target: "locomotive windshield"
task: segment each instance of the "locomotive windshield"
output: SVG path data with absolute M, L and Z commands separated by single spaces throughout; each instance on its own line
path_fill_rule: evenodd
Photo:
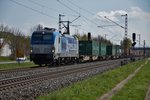
M 53 36 L 52 33 L 46 32 L 35 32 L 32 34 L 31 43 L 34 44 L 52 44 L 53 43 L 52 40 L 53 39 L 52 36 Z

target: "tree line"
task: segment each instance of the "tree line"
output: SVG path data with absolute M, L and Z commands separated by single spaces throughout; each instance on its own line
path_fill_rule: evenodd
M 4 45 L 7 44 L 8 44 L 11 51 L 11 53 L 10 58 L 14 59 L 18 57 L 20 57 L 29 56 L 30 50 L 30 38 L 29 36 L 25 36 L 19 29 L 15 28 L 11 28 L 6 25 L 2 24 L 0 26 L 0 38 L 4 40 L 3 41 L 1 44 L 0 49 L 1 50 Z
M 91 37 L 91 40 L 96 40 L 94 41 L 105 43 L 109 45 L 112 45 L 112 42 L 111 41 L 106 39 L 100 35 L 96 36 L 98 37 Z M 76 33 L 78 34 L 74 34 L 78 37 L 79 40 L 88 40 L 88 34 L 85 34 L 85 33 L 81 35 L 82 34 Z
M 8 44 L 9 46 L 10 51 L 11 49 L 11 53 L 10 58 L 12 59 L 16 59 L 18 57 L 25 57 L 23 56 L 29 57 L 30 51 L 30 36 L 25 36 L 22 31 L 17 28 L 11 27 L 7 26 L 9 25 L 0 24 L 0 54 L 2 53 L 2 49 L 5 44 Z M 30 33 L 32 33 L 34 31 L 38 30 L 42 30 L 43 28 L 43 26 L 39 24 L 37 25 L 36 25 L 30 28 Z

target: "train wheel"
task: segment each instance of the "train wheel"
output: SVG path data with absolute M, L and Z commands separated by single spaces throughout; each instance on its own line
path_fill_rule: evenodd
M 61 64 L 61 60 L 58 58 L 56 61 L 56 65 L 60 66 Z
M 43 64 L 37 64 L 41 67 L 43 67 L 45 65 Z

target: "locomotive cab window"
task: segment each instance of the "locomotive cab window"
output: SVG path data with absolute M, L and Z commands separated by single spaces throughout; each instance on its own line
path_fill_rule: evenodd
M 42 34 L 34 33 L 33 32 L 32 39 L 31 43 L 35 44 L 33 43 L 40 43 L 38 42 L 42 40 Z
M 32 36 L 31 43 L 34 44 L 50 44 L 54 42 L 52 42 L 53 38 L 53 35 L 50 33 L 46 33 L 45 31 L 43 35 L 43 32 L 34 32 Z
M 50 34 L 44 34 L 43 36 L 43 40 L 52 40 L 52 35 Z

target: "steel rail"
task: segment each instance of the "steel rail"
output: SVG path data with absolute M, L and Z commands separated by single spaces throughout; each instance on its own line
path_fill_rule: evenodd
M 111 61 L 98 64 L 85 66 L 76 68 L 73 68 L 65 70 L 52 72 L 44 73 L 40 73 L 36 75 L 29 75 L 13 78 L 8 79 L 4 80 L 1 80 L 0 83 L 0 91 L 4 91 L 7 90 L 21 87 L 27 85 L 35 84 L 35 83 L 44 81 L 45 80 L 49 80 L 51 79 L 60 77 L 75 73 L 81 72 L 85 71 L 90 70 L 101 67 L 105 68 L 107 66 L 113 66 L 120 65 L 120 62 L 117 60 L 113 61 Z

